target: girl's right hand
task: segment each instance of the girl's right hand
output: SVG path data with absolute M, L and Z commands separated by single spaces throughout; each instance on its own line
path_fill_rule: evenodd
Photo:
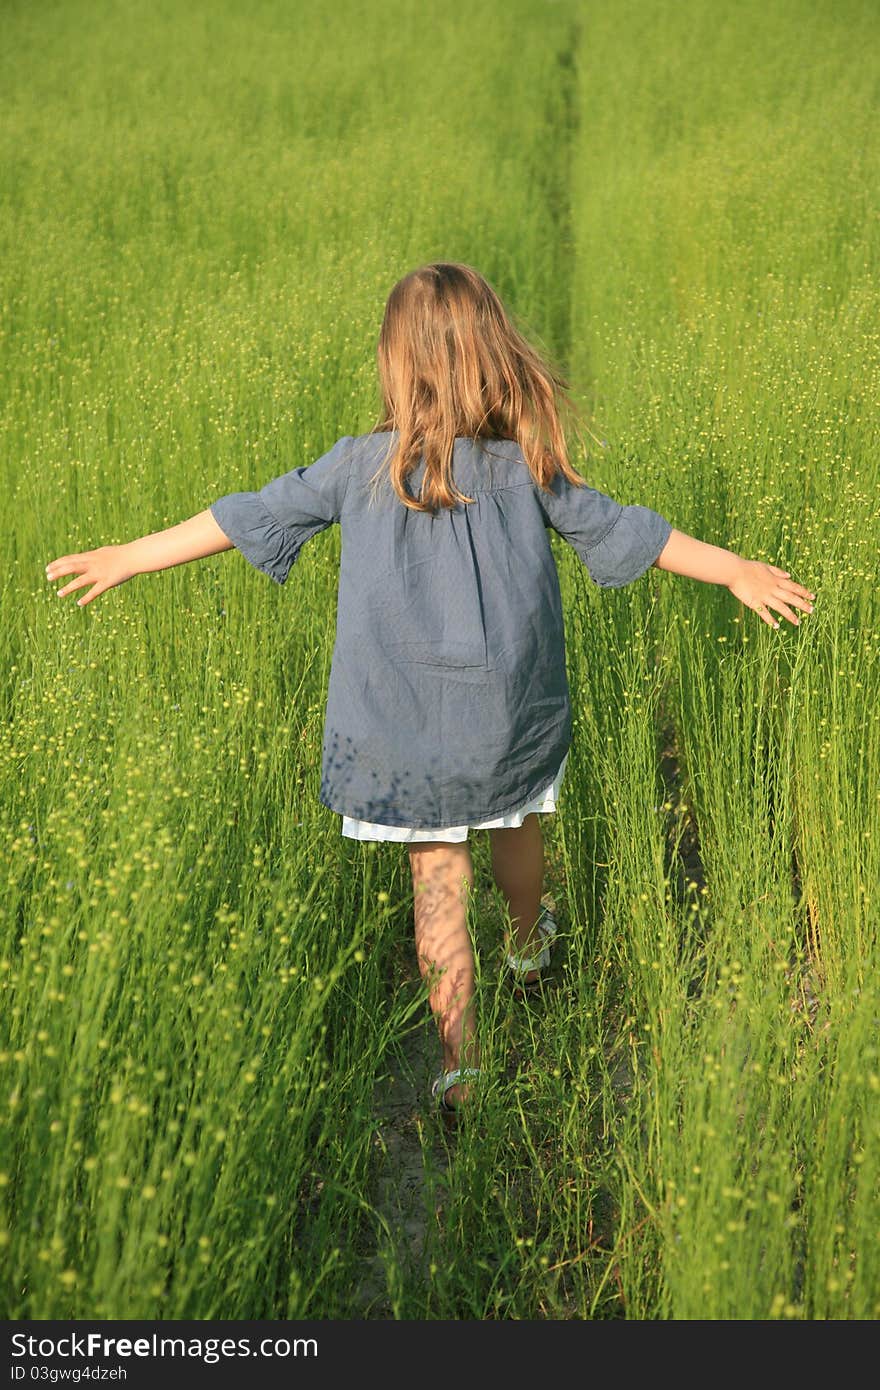
M 46 577 L 51 581 L 70 574 L 79 576 L 56 591 L 59 597 L 91 585 L 88 593 L 77 600 L 78 606 L 84 606 L 111 588 L 123 583 L 138 573 L 132 562 L 129 546 L 125 544 L 104 546 L 94 550 L 60 557 L 46 565 Z
M 748 607 L 756 611 L 765 623 L 775 629 L 779 628 L 779 622 L 770 611 L 772 609 L 784 616 L 796 627 L 800 621 L 793 610 L 796 608 L 811 614 L 814 594 L 790 578 L 789 572 L 765 562 L 748 560 L 738 556 L 739 561 L 735 576 L 727 584 L 730 592 Z

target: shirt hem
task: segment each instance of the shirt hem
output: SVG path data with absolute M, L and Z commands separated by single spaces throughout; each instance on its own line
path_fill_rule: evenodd
M 673 528 L 666 518 L 661 518 L 667 528 L 665 534 L 655 550 L 653 543 L 641 556 L 635 569 L 628 571 L 624 577 L 615 577 L 611 579 L 595 577 L 590 570 L 591 576 L 598 587 L 605 589 L 623 588 L 643 577 L 656 562 L 665 547 Z M 583 556 L 586 567 L 590 569 L 588 561 Z M 590 552 L 585 553 L 591 553 L 596 547 L 592 547 Z
M 545 774 L 529 793 L 518 797 L 514 803 L 474 815 L 446 820 L 439 824 L 433 821 L 416 823 L 411 819 L 373 821 L 368 809 L 366 814 L 333 803 L 322 793 L 318 796 L 321 804 L 340 815 L 388 828 L 410 830 L 443 830 L 457 828 L 466 823 L 471 824 L 516 813 L 544 792 L 556 779 L 570 748 L 570 744 L 560 758 L 556 771 L 549 780 Z

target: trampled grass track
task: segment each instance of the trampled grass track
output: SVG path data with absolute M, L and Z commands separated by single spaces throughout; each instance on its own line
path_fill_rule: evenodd
M 9 7 L 2 65 L 2 472 L 14 524 L 3 531 L 3 894 L 0 1221 L 6 1317 L 846 1317 L 876 1317 L 878 749 L 877 503 L 877 135 L 871 57 L 878 21 L 867 4 L 708 5 L 516 3 L 460 14 L 435 4 L 333 5 L 331 17 L 290 5 L 88 6 L 70 1 L 51 12 Z M 486 846 L 475 836 L 484 1049 L 493 1084 L 476 1120 L 447 1151 L 423 1098 L 431 1067 L 417 1039 L 426 1007 L 413 981 L 404 854 L 347 844 L 315 797 L 339 538 L 318 537 L 281 591 L 232 554 L 134 582 L 83 611 L 55 599 L 41 572 L 53 555 L 154 530 L 302 462 L 374 418 L 373 346 L 385 293 L 405 269 L 440 256 L 476 263 L 574 377 L 596 436 L 582 470 L 621 500 L 652 504 L 683 529 L 788 567 L 820 596 L 803 628 L 770 633 L 722 592 L 654 572 L 625 592 L 599 594 L 560 545 L 577 727 L 561 812 L 548 831 L 549 879 L 565 934 L 545 1005 L 515 1010 L 499 982 L 500 903 L 489 891 Z M 393 1121 L 411 1178 L 423 1154 L 423 1214 L 393 1219 L 383 1149 L 388 1075 L 405 1094 Z

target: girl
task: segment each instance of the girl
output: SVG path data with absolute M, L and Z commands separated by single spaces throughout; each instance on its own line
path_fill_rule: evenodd
M 342 539 L 336 634 L 325 719 L 320 800 L 342 816 L 342 835 L 407 843 L 413 880 L 416 947 L 442 1043 L 443 1067 L 431 1090 L 441 1108 L 452 1115 L 479 1074 L 473 1015 L 474 963 L 466 916 L 467 895 L 474 881 L 468 829 L 489 829 L 493 875 L 509 907 L 513 939 L 506 963 L 517 985 L 533 988 L 548 963 L 556 923 L 542 906 L 543 850 L 538 815 L 555 810 L 571 735 L 560 591 L 546 528 L 550 526 L 572 545 L 597 585 L 615 587 L 631 583 L 651 566 L 725 587 L 775 629 L 779 613 L 796 625 L 815 597 L 778 568 L 693 539 L 647 507 L 623 506 L 585 484 L 569 462 L 561 417 L 572 409 L 562 380 L 518 332 L 491 286 L 468 265 L 440 263 L 417 269 L 394 286 L 386 306 L 377 352 L 385 418 L 368 435 L 341 438 L 321 459 L 268 482 L 258 491 L 225 495 L 188 521 L 140 539 L 58 558 L 46 567 L 49 580 L 75 574 L 58 596 L 85 589 L 81 606 L 132 577 L 234 548 L 281 585 L 306 541 L 332 523 L 340 522 Z

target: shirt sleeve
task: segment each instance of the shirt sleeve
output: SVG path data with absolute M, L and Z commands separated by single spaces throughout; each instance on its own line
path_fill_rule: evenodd
M 601 587 L 621 587 L 637 579 L 655 562 L 665 545 L 673 528 L 667 520 L 655 511 L 640 505 L 625 506 L 589 486 L 578 486 L 569 482 L 562 473 L 556 473 L 547 492 L 535 484 L 535 491 L 547 524 L 570 543 L 586 566 L 594 582 Z
M 211 503 L 209 510 L 227 537 L 252 565 L 266 573 L 278 584 L 285 583 L 304 543 L 339 519 L 351 468 L 351 437 L 342 437 L 328 453 L 310 465 L 295 469 L 270 481 L 257 491 L 228 494 Z

